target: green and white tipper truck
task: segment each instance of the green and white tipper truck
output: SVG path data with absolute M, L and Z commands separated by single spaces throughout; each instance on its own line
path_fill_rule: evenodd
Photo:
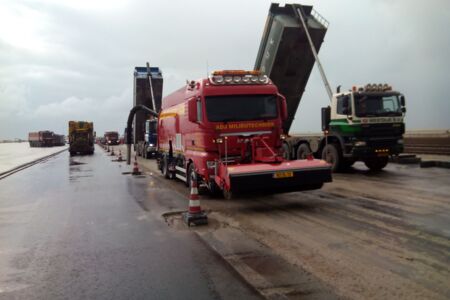
M 280 92 L 286 97 L 288 109 L 288 118 L 282 127 L 288 134 L 311 71 L 316 61 L 330 100 L 330 106 L 322 109 L 322 135 L 287 135 L 283 142 L 284 156 L 289 159 L 305 159 L 310 156 L 323 159 L 332 164 L 333 171 L 339 171 L 349 167 L 356 161 L 363 161 L 369 169 L 376 171 L 384 168 L 387 164 L 390 155 L 397 155 L 403 152 L 403 135 L 405 131 L 404 118 L 406 110 L 404 96 L 387 84 L 369 84 L 362 86 L 354 86 L 347 91 L 341 92 L 339 86 L 333 94 L 317 54 L 328 27 L 328 22 L 310 6 L 295 4 L 287 4 L 283 7 L 272 3 L 254 69 L 263 71 L 278 87 Z

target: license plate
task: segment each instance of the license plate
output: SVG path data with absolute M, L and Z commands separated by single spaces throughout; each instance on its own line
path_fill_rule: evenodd
M 292 171 L 281 171 L 283 172 L 278 172 L 274 173 L 273 178 L 279 179 L 280 178 L 286 178 L 293 177 L 294 175 Z

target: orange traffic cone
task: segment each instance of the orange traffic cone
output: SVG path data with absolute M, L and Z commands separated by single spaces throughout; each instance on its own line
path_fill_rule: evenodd
M 132 175 L 141 175 L 141 171 L 140 173 L 138 165 L 137 161 L 137 158 L 135 154 L 135 159 L 133 168 Z
M 114 147 L 111 147 L 111 154 L 109 155 L 114 156 L 115 155 L 114 152 Z
M 110 152 L 110 149 L 108 144 L 107 148 L 107 152 Z
M 119 161 L 119 162 L 123 160 L 120 148 L 119 150 L 119 155 L 117 161 Z
M 206 213 L 201 210 L 200 202 L 198 194 L 198 184 L 197 177 L 195 173 L 193 173 L 191 179 L 191 189 L 189 199 L 189 206 L 188 211 L 183 213 L 183 218 L 185 223 L 189 226 L 193 223 L 195 225 L 204 225 L 208 224 L 208 219 Z

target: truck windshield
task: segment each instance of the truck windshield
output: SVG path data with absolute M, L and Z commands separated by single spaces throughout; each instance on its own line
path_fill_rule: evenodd
M 356 116 L 360 117 L 379 116 L 398 116 L 402 115 L 401 109 L 400 102 L 397 95 L 366 95 L 355 95 L 355 112 Z
M 208 120 L 212 122 L 220 122 L 239 121 L 273 119 L 277 117 L 277 96 L 273 95 L 227 95 L 223 96 L 210 96 L 206 97 L 206 111 Z

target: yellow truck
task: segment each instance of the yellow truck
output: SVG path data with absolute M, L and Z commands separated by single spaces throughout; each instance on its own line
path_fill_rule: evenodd
M 90 154 L 90 155 L 94 153 L 94 146 L 95 134 L 93 124 L 92 122 L 82 121 L 69 121 L 69 130 L 68 134 L 69 142 L 69 151 L 71 156 L 78 154 L 76 153 L 83 154 Z

